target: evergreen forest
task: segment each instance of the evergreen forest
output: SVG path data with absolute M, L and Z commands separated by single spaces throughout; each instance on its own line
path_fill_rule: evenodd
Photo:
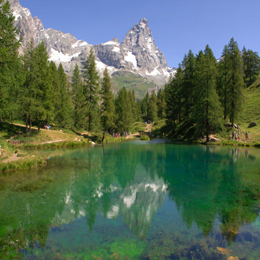
M 8 1 L 0 0 L 0 115 L 1 121 L 12 122 L 16 120 L 23 121 L 26 126 L 26 134 L 30 133 L 32 125 L 37 126 L 39 131 L 45 126 L 57 127 L 74 131 L 83 131 L 96 132 L 105 131 L 111 134 L 117 132 L 122 134 L 127 131 L 131 131 L 134 122 L 153 122 L 163 120 L 167 123 L 162 131 L 172 138 L 186 138 L 197 139 L 205 136 L 208 142 L 210 134 L 222 131 L 223 125 L 228 122 L 233 126 L 240 117 L 246 99 L 245 90 L 259 80 L 259 69 L 260 59 L 257 53 L 244 47 L 240 52 L 237 42 L 232 38 L 228 44 L 223 49 L 222 57 L 217 61 L 212 51 L 208 45 L 195 56 L 190 50 L 179 65 L 176 73 L 163 88 L 155 88 L 142 99 L 137 99 L 133 90 L 128 90 L 124 87 L 116 93 L 112 92 L 112 85 L 110 76 L 106 68 L 101 78 L 96 68 L 94 51 L 91 49 L 82 72 L 76 64 L 72 77 L 65 74 L 63 66 L 50 61 L 44 42 L 36 46 L 32 40 L 20 56 L 19 52 L 21 39 L 17 39 L 17 30 L 14 26 L 14 18 Z

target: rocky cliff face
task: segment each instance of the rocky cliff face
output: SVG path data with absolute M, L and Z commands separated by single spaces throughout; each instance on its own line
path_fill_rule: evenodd
M 168 80 L 170 74 L 174 74 L 176 71 L 168 66 L 164 55 L 155 44 L 151 30 L 149 29 L 147 20 L 143 17 L 127 34 L 121 45 L 117 37 L 107 42 L 93 46 L 82 40 L 77 40 L 73 35 L 64 33 L 53 29 L 44 29 L 42 22 L 36 17 L 32 17 L 29 9 L 21 6 L 18 0 L 12 0 L 10 1 L 15 19 L 15 25 L 18 29 L 19 33 L 23 38 L 21 53 L 32 38 L 36 45 L 43 40 L 46 44 L 50 59 L 54 61 L 57 65 L 61 62 L 67 74 L 72 74 L 75 64 L 77 64 L 82 68 L 92 46 L 95 51 L 97 69 L 102 73 L 107 66 L 110 75 L 117 71 L 129 71 L 135 74 L 138 74 L 160 86 L 164 85 Z

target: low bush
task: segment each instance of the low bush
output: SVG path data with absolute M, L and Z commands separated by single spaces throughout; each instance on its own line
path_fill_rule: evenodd
M 141 135 L 140 140 L 150 141 L 150 137 L 147 135 Z

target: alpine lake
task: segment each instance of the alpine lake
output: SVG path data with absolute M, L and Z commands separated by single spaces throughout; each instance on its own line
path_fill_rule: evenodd
M 25 171 L 4 173 L 0 175 L 0 259 L 88 259 L 138 259 L 185 259 L 193 260 L 198 259 L 213 260 L 226 259 L 230 260 L 253 259 L 260 259 L 260 149 L 248 148 L 194 145 L 178 145 L 156 140 L 149 142 L 138 141 L 96 146 L 92 148 L 37 151 L 49 159 L 46 167 Z

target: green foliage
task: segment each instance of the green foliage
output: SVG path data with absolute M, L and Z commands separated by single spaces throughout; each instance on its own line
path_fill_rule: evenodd
M 101 93 L 101 100 L 102 98 L 101 107 L 101 117 L 103 129 L 112 133 L 113 129 L 115 129 L 115 109 L 113 97 L 111 90 L 111 83 L 110 76 L 109 76 L 107 68 L 106 68 L 104 73 L 103 84 L 102 82 Z
M 172 124 L 175 126 L 176 122 L 180 123 L 181 122 L 182 108 L 182 101 L 183 103 L 182 94 L 183 74 L 183 72 L 180 63 L 174 78 L 169 78 L 169 82 L 166 86 L 165 84 L 166 105 L 166 117 L 168 124 Z
M 243 113 L 241 113 L 241 121 L 246 123 L 247 125 L 251 122 L 253 121 L 260 122 L 260 88 L 254 86 L 256 85 L 254 83 L 251 87 L 245 90 L 246 98 L 245 105 Z
M 66 74 L 65 73 L 62 64 L 60 64 L 58 68 L 58 73 L 60 85 L 58 94 L 57 105 L 57 109 L 58 107 L 56 116 L 58 124 L 63 128 L 69 127 L 72 123 L 72 109 L 73 111 L 72 103 L 69 96 L 69 91 L 68 87 L 69 85 Z
M 166 99 L 165 88 L 164 90 L 160 89 L 159 90 L 157 96 L 157 103 L 158 113 L 158 117 L 161 119 L 165 118 L 166 114 L 165 115 L 166 105 Z
M 182 105 L 183 109 L 183 120 L 185 120 L 187 124 L 191 125 L 193 124 L 192 111 L 193 107 L 196 97 L 194 92 L 195 88 L 195 63 L 196 61 L 194 56 L 191 50 L 190 50 L 187 56 L 185 55 L 182 63 L 183 71 L 183 76 L 182 89 L 181 89 L 183 101 Z
M 227 91 L 228 95 L 227 104 L 227 112 L 228 110 L 227 116 L 229 116 L 230 120 L 231 123 L 234 124 L 234 120 L 238 118 L 238 116 L 241 112 L 242 106 L 244 100 L 243 87 L 244 89 L 243 72 L 243 65 L 242 60 L 238 46 L 232 37 L 228 46 L 228 52 L 225 59 L 228 65 L 228 74 Z
M 95 57 L 93 49 L 91 47 L 90 53 L 86 61 L 85 68 L 83 77 L 84 75 L 85 84 L 83 88 L 83 94 L 85 98 L 86 110 L 86 116 L 88 116 L 88 123 L 89 125 L 88 130 L 91 131 L 95 125 L 93 126 L 93 122 L 92 121 L 96 119 L 98 120 L 99 119 L 98 106 L 98 98 L 99 100 L 98 94 L 99 80 L 99 76 L 97 70 L 96 71 Z M 94 123 L 98 123 L 97 121 Z
M 136 121 L 137 119 L 137 108 L 135 98 L 135 92 L 134 90 L 130 91 L 129 89 L 128 93 L 131 105 L 131 109 L 132 113 L 133 121 Z
M 46 163 L 46 162 L 43 158 L 39 157 L 33 158 L 34 157 L 29 157 L 31 158 L 28 158 L 12 162 L 0 163 L 0 172 L 10 171 L 26 169 L 29 169 L 45 165 Z
M 148 135 L 142 134 L 140 138 L 140 140 L 149 141 L 150 141 L 150 137 Z
M 115 257 L 115 259 L 138 259 L 146 247 L 146 243 L 143 241 L 137 241 L 134 239 L 127 239 L 129 240 L 121 241 L 115 241 L 111 246 L 111 251 L 112 253 Z
M 244 81 L 247 87 L 248 87 L 254 83 L 257 78 L 258 74 L 259 76 L 260 63 L 260 59 L 257 52 L 253 52 L 253 51 L 248 49 L 247 51 L 245 47 L 244 46 L 242 53 L 243 51 L 242 57 L 244 68 Z
M 129 130 L 130 127 L 132 122 L 133 122 L 133 118 L 132 114 L 131 103 L 128 93 L 125 87 L 124 87 L 118 92 L 118 96 L 116 99 L 116 103 L 117 123 L 117 127 L 120 133 L 122 133 Z
M 209 136 L 210 132 L 216 131 L 220 128 L 221 122 L 220 123 L 221 111 L 219 98 L 216 91 L 216 87 L 217 67 L 216 60 L 211 50 L 207 44 L 204 53 L 200 51 L 196 59 L 196 69 L 195 76 L 196 88 L 195 90 L 196 102 L 194 103 L 193 116 L 195 123 L 195 131 L 198 136 L 204 137 L 204 134 L 206 134 L 207 142 L 209 141 Z
M 74 126 L 78 129 L 82 129 L 84 128 L 86 124 L 85 119 L 85 102 L 83 92 L 83 83 L 81 78 L 79 69 L 78 65 L 76 65 L 73 71 L 71 89 L 72 87 L 72 99 L 74 107 L 74 117 L 73 115 L 74 121 Z
M 148 92 L 147 92 L 145 97 L 141 100 L 141 110 L 142 118 L 145 120 L 147 120 L 148 107 L 149 101 L 149 96 Z
M 157 115 L 158 111 L 157 104 L 157 97 L 154 90 L 153 90 L 151 95 L 149 99 L 147 115 L 148 120 L 151 120 L 152 122 L 157 120 Z
M 10 8 L 10 3 L 4 0 L 0 0 L 0 117 L 8 117 L 12 119 L 19 110 L 17 99 L 19 96 L 19 86 L 23 79 L 23 75 L 21 69 L 21 62 L 18 57 L 18 49 L 20 45 L 20 40 L 17 40 L 16 35 L 17 30 L 14 26 L 14 17 Z

